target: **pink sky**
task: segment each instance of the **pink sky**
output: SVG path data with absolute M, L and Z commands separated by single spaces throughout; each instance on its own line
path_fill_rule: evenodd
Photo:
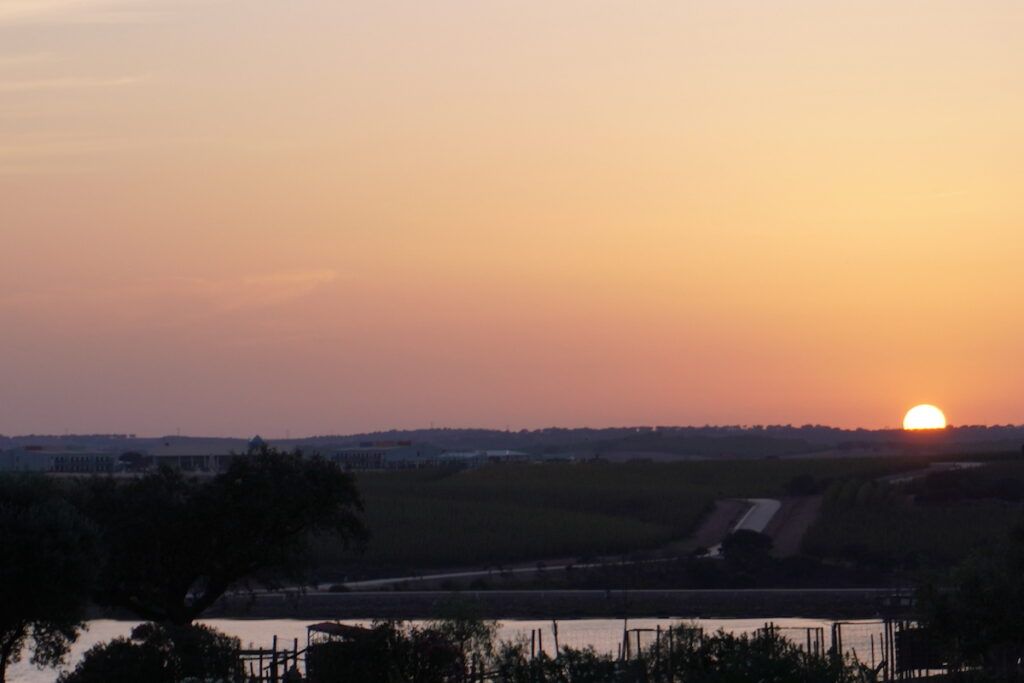
M 1010 0 L 865 2 L 691 0 L 523 2 L 342 2 L 327 0 L 6 0 L 0 14 L 0 433 L 116 431 L 280 436 L 426 426 L 509 426 L 819 422 L 843 426 L 896 426 L 910 405 L 935 402 L 955 424 L 1023 422 L 1024 266 L 1024 50 L 1024 6 Z

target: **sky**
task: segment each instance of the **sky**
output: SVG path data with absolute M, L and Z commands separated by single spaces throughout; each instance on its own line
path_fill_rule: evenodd
M 122 432 L 284 436 L 437 426 L 505 427 L 805 423 L 874 427 L 896 426 L 907 408 L 922 401 L 942 406 L 952 424 L 1024 423 L 1024 202 L 1024 5 L 1016 0 L 644 0 L 433 0 L 0 0 L 0 433 Z

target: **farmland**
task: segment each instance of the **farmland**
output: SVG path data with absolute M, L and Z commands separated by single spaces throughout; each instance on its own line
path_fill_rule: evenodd
M 357 572 L 380 570 L 409 570 L 469 566 L 487 566 L 552 558 L 575 558 L 648 551 L 688 537 L 716 499 L 735 497 L 784 496 L 796 485 L 823 490 L 833 483 L 854 478 L 872 478 L 921 466 L 919 458 L 876 458 L 706 461 L 678 463 L 606 463 L 497 465 L 464 471 L 435 469 L 384 473 L 361 473 L 357 479 L 366 501 L 366 518 L 372 536 L 366 553 L 355 562 Z M 346 559 L 332 547 L 320 547 L 321 561 L 331 566 Z

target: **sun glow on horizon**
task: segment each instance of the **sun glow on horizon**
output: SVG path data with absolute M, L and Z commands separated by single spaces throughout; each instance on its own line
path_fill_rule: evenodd
M 938 407 L 928 404 L 923 404 L 914 407 L 907 412 L 903 421 L 903 430 L 919 430 L 942 429 L 946 428 L 947 424 L 946 418 L 944 414 Z

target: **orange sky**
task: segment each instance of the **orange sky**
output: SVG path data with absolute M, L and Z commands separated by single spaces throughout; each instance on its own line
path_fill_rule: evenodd
M 894 426 L 915 402 L 937 403 L 954 424 L 1024 422 L 1024 202 L 1024 4 L 1013 1 L 772 0 L 357 2 L 321 0 L 0 0 L 0 432 L 125 431 L 281 436 L 398 427 L 818 422 L 844 426 Z

